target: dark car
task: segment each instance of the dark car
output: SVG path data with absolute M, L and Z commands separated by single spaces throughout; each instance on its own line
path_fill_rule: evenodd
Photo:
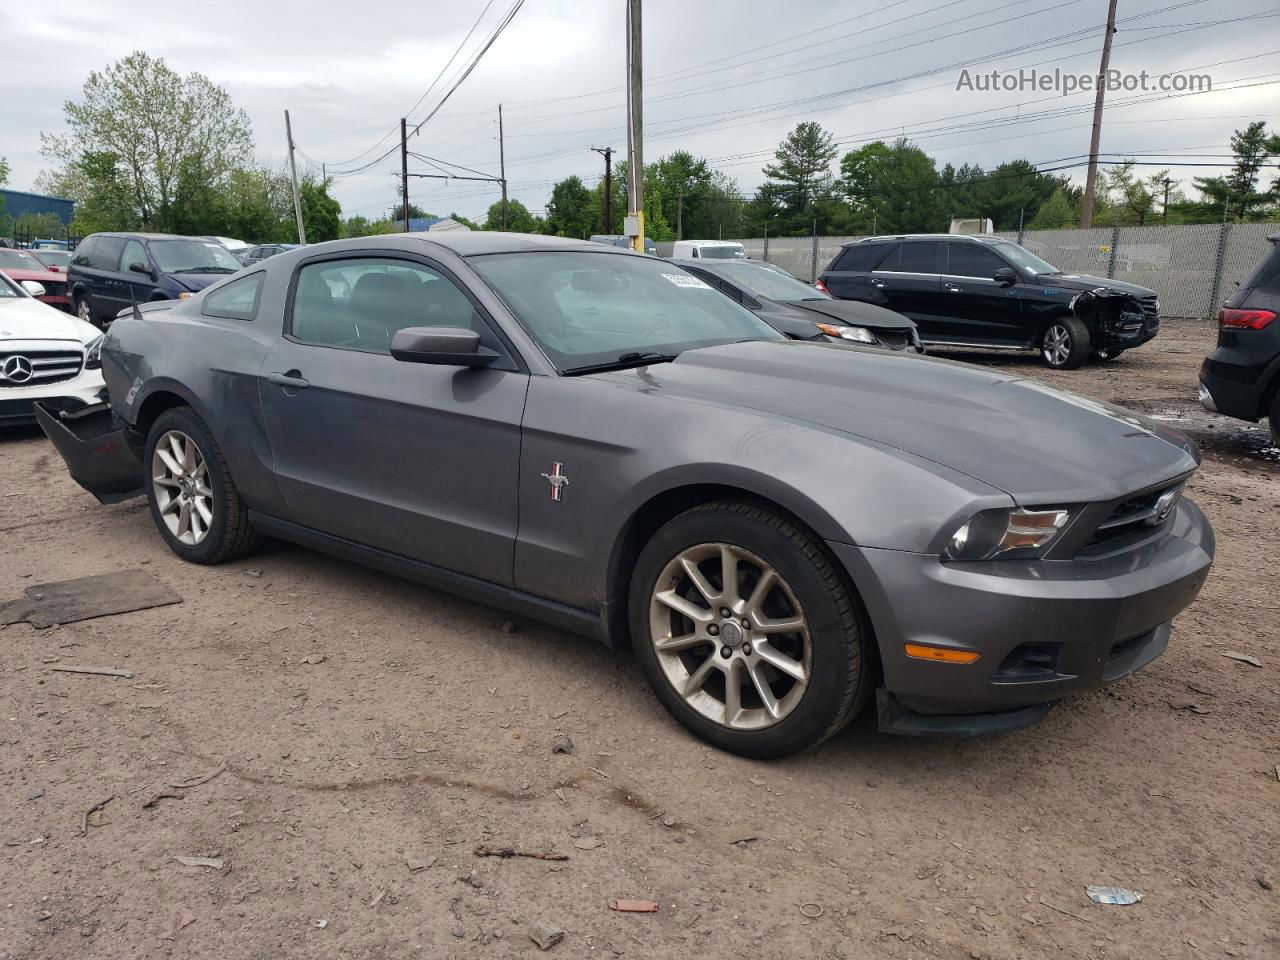
M 794 339 L 828 341 L 842 340 L 895 350 L 923 351 L 914 323 L 900 314 L 868 303 L 836 300 L 827 293 L 801 281 L 780 267 L 759 260 L 697 260 L 670 260 L 732 298 L 781 332 Z
M 1280 233 L 1268 238 L 1272 247 L 1241 285 L 1226 299 L 1218 317 L 1219 331 L 1217 348 L 1204 359 L 1201 369 L 1199 393 L 1201 404 L 1210 411 L 1253 422 L 1268 416 L 1274 442 L 1280 447 L 1280 251 Z
M 135 303 L 184 298 L 241 269 L 242 265 L 219 243 L 202 238 L 142 233 L 102 233 L 89 236 L 79 244 L 67 272 L 67 281 L 74 309 L 81 319 L 103 326 L 111 322 L 120 311 Z
M 276 255 L 287 251 L 299 248 L 301 244 L 285 243 L 278 244 L 267 244 L 255 246 L 249 249 L 241 258 L 245 266 L 249 266 Z
M 832 736 L 874 695 L 881 729 L 905 733 L 1002 731 L 1035 722 L 1060 696 L 1101 686 L 1146 665 L 1167 647 L 1173 618 L 1198 594 L 1214 555 L 1214 535 L 1202 512 L 1181 493 L 1198 466 L 1197 448 L 1178 431 L 1134 413 L 1059 392 L 1019 375 L 898 352 L 787 339 L 744 308 L 668 262 L 612 247 L 545 236 L 463 232 L 348 238 L 278 255 L 181 303 L 147 305 L 113 323 L 100 352 L 111 408 L 61 419 L 38 406 L 38 417 L 78 481 L 107 500 L 145 494 L 161 538 L 182 559 L 211 564 L 248 553 L 266 534 L 314 547 L 620 644 L 630 643 L 657 696 L 681 723 L 719 747 L 757 757 L 785 755 Z
M 1159 305 L 1156 292 L 1136 285 L 1091 276 L 1067 274 L 1013 242 L 993 236 L 913 235 L 870 238 L 846 244 L 822 273 L 818 283 L 836 298 L 862 301 L 884 306 L 912 318 L 925 345 L 1038 351 L 1049 367 L 1074 370 L 1090 359 L 1110 360 L 1158 335 Z

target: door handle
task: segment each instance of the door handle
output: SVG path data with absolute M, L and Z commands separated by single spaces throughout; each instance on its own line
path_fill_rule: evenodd
M 279 387 L 290 389 L 303 389 L 309 386 L 309 381 L 301 377 L 299 371 L 292 370 L 287 373 L 275 372 L 269 373 L 267 377 L 268 382 Z
M 956 293 L 963 292 L 962 288 L 958 285 L 950 282 L 948 282 L 943 286 L 950 292 Z
M 883 288 L 885 285 L 885 281 L 878 279 L 871 279 L 870 282 L 871 285 L 878 288 Z

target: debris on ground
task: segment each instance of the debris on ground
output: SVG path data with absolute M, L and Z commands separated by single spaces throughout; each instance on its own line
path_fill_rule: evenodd
M 316 919 L 311 922 L 313 926 L 319 929 L 326 929 L 328 925 L 329 921 L 326 919 Z
M 598 837 L 585 837 L 574 840 L 574 847 L 580 850 L 592 850 L 604 845 L 605 841 Z
M 651 913 L 657 912 L 659 908 L 658 903 L 652 900 L 630 899 L 617 899 L 609 901 L 609 909 L 620 912 Z
M 751 843 L 756 842 L 759 838 L 755 836 L 746 836 L 730 841 L 731 845 L 744 846 Z
M 42 788 L 37 788 L 29 793 L 26 798 L 29 801 L 37 800 L 45 795 L 45 790 Z
M 1092 901 L 1097 903 L 1115 905 L 1129 905 L 1134 904 L 1142 900 L 1143 896 L 1140 892 L 1119 887 L 1095 885 L 1086 885 L 1086 892 Z
M 805 917 L 809 919 L 817 919 L 824 915 L 824 908 L 819 904 L 812 902 L 807 902 L 799 905 L 799 912 Z
M 561 734 L 554 739 L 551 750 L 552 754 L 572 754 L 574 747 L 573 741 L 566 735 Z
M 508 859 L 517 857 L 551 861 L 565 861 L 569 859 L 568 855 L 551 852 L 540 852 L 519 850 L 512 847 L 497 847 L 486 845 L 480 845 L 473 850 L 474 855 L 482 857 L 494 857 Z
M 91 815 L 100 811 L 115 798 L 114 794 L 98 802 L 89 808 L 82 814 L 81 829 L 80 835 L 83 837 L 87 836 L 88 829 Z
M 156 807 L 162 799 L 184 799 L 184 794 L 167 791 L 160 791 L 142 804 L 142 809 L 150 809 Z
M 527 931 L 530 938 L 540 950 L 547 951 L 564 939 L 565 932 L 558 924 L 546 919 L 539 919 L 529 924 Z
M 325 654 L 309 654 L 301 659 L 301 663 L 309 665 L 318 665 L 322 663 L 327 659 Z
M 34 585 L 24 588 L 25 597 L 0 603 L 0 625 L 25 621 L 37 629 L 183 602 L 181 596 L 142 570 L 134 570 Z
M 185 866 L 195 866 L 211 868 L 217 870 L 221 870 L 224 865 L 224 860 L 219 858 L 194 857 L 190 856 L 176 856 L 173 858 Z
M 171 781 L 166 783 L 167 786 L 177 789 L 189 789 L 207 782 L 218 776 L 227 769 L 226 763 L 224 762 L 217 767 L 207 773 L 182 781 Z
M 462 882 L 476 889 L 483 889 L 484 885 L 484 881 L 479 875 L 477 870 L 473 869 L 469 871 L 461 873 L 456 878 L 458 882 Z
M 419 872 L 428 869 L 435 864 L 438 858 L 434 855 L 424 858 L 410 858 L 406 859 L 406 865 L 411 873 Z
M 1274 889 L 1274 882 L 1268 874 L 1264 873 L 1259 873 L 1256 877 L 1256 881 L 1262 889 L 1270 891 Z
M 377 907 L 387 895 L 387 889 L 382 889 L 373 897 L 369 904 L 370 908 Z
M 1199 715 L 1205 715 L 1211 713 L 1212 711 L 1193 700 L 1185 699 L 1175 699 L 1166 701 L 1171 708 L 1175 710 L 1186 710 Z
M 96 675 L 133 679 L 136 675 L 134 671 L 125 669 L 79 666 L 54 666 L 50 669 L 55 672 Z
M 1251 655 L 1230 651 L 1224 651 L 1219 655 L 1257 667 L 1262 667 L 1262 663 L 1258 658 Z

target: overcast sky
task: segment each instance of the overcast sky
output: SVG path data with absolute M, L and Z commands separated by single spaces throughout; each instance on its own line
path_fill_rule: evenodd
M 645 156 L 650 160 L 680 147 L 714 160 L 749 195 L 762 179 L 760 168 L 781 137 L 800 120 L 819 120 L 845 149 L 905 134 L 943 163 L 994 165 L 1016 157 L 1060 167 L 1087 153 L 1092 93 L 957 91 L 964 61 L 973 74 L 1036 65 L 1076 72 L 1096 71 L 1107 4 L 1101 0 L 644 0 Z M 52 5 L 0 0 L 5 65 L 0 110 L 0 153 L 12 163 L 11 188 L 27 189 L 48 162 L 39 153 L 39 133 L 63 130 L 62 103 L 78 98 L 85 75 L 139 48 L 163 58 L 178 72 L 200 71 L 225 88 L 251 118 L 259 160 L 275 165 L 285 161 L 284 108 L 290 108 L 302 165 L 341 173 L 362 166 L 392 146 L 399 117 L 425 118 L 514 2 L 487 0 L 312 0 L 305 2 L 226 0 L 198 7 L 170 0 L 60 0 Z M 625 0 L 528 0 L 464 83 L 411 143 L 411 150 L 497 175 L 497 104 L 504 103 L 507 171 L 512 195 L 540 213 L 555 180 L 577 173 L 593 185 L 603 169 L 591 146 L 625 147 Z M 1280 127 L 1280 10 L 1272 0 L 1120 0 L 1112 66 L 1122 72 L 1207 72 L 1216 92 L 1184 97 L 1120 92 L 1110 94 L 1100 150 L 1168 165 L 1177 179 L 1222 172 L 1177 165 L 1228 153 L 1230 132 L 1256 118 Z M 375 216 L 395 201 L 398 152 L 360 172 L 336 177 L 335 192 L 346 214 Z M 499 192 L 491 184 L 413 180 L 412 199 L 432 212 L 481 216 Z M 436 88 L 415 106 L 474 25 L 475 30 Z M 1083 169 L 1065 170 L 1082 182 Z

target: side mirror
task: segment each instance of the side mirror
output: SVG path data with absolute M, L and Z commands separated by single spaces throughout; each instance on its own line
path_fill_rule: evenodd
M 46 295 L 46 288 L 40 282 L 29 280 L 20 281 L 22 287 L 31 297 L 40 297 Z
M 136 262 L 137 261 L 129 264 L 128 269 L 131 272 L 143 274 L 149 277 L 152 276 L 152 271 L 148 266 L 141 262 Z
M 391 341 L 391 355 L 399 361 L 453 366 L 480 367 L 493 363 L 500 356 L 495 352 L 481 346 L 479 333 L 471 329 L 459 327 L 408 327 L 396 331 Z
M 993 279 L 1001 285 L 1005 286 L 1014 285 L 1017 281 L 1017 276 L 1014 270 L 1009 267 L 1003 267 L 996 270 L 993 275 Z

